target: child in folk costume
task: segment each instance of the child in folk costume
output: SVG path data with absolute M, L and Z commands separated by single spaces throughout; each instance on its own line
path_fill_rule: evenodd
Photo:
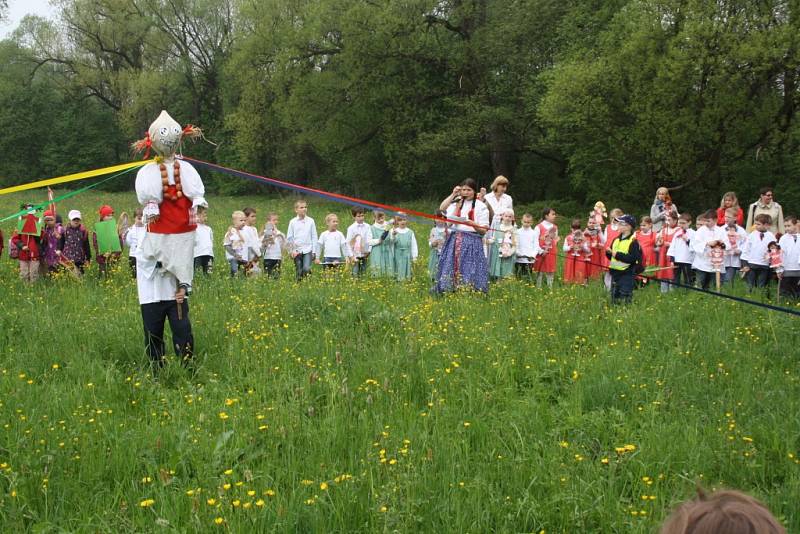
M 139 246 L 143 239 L 146 232 L 146 228 L 143 222 L 143 208 L 136 208 L 134 215 L 134 225 L 130 227 L 124 235 L 125 242 L 129 248 L 129 266 L 134 279 L 136 278 L 136 265 Z
M 792 298 L 796 298 L 800 297 L 800 239 L 797 217 L 791 215 L 784 218 L 784 222 L 785 234 L 779 239 L 779 244 L 783 253 L 783 259 L 784 271 L 779 282 L 779 287 L 780 295 Z
M 747 234 L 743 227 L 739 226 L 736 222 L 742 208 L 728 208 L 724 213 L 724 219 L 725 223 L 722 228 L 727 237 L 724 262 L 724 282 L 733 284 L 737 273 L 741 266 L 741 259 L 742 247 L 747 238 Z
M 108 276 L 112 267 L 114 266 L 121 256 L 121 252 L 109 252 L 101 253 L 98 243 L 97 232 L 93 230 L 92 235 L 92 241 L 95 249 L 97 262 L 101 276 Z M 100 222 L 110 221 L 114 219 L 114 211 L 112 207 L 108 205 L 103 205 L 99 210 Z M 119 237 L 121 250 L 123 243 L 122 236 Z
M 372 232 L 370 226 L 365 223 L 365 209 L 361 207 L 354 207 L 351 211 L 354 221 L 348 228 L 346 238 L 350 250 L 353 256 L 353 275 L 359 277 L 363 275 L 367 269 L 367 262 L 370 255 L 370 241 L 372 238 Z
M 537 286 L 541 286 L 543 276 L 546 277 L 548 286 L 552 287 L 556 268 L 557 258 L 558 229 L 555 223 L 557 215 L 555 209 L 547 207 L 543 211 L 542 220 L 536 227 L 534 231 L 536 236 L 541 253 L 536 259 L 534 265 L 534 270 L 538 273 L 537 278 Z
M 40 248 L 39 235 L 35 235 L 31 232 L 26 233 L 22 233 L 15 230 L 10 241 L 10 246 L 15 252 L 11 255 L 16 257 L 19 263 L 19 271 L 20 279 L 28 283 L 33 283 L 38 280 L 40 272 Z M 22 218 L 27 219 L 32 227 L 30 230 L 35 230 L 37 217 L 33 213 L 29 213 Z M 23 228 L 23 232 L 27 231 Z
M 691 227 L 692 216 L 688 213 L 683 213 L 678 218 L 678 229 L 675 233 L 668 249 L 667 254 L 672 260 L 674 265 L 673 274 L 673 284 L 681 284 L 682 279 L 684 284 L 689 285 L 694 285 L 694 272 L 692 269 L 692 264 L 694 257 L 694 253 L 690 245 L 696 232 Z
M 338 215 L 331 213 L 325 217 L 325 221 L 327 228 L 319 237 L 318 241 L 322 258 L 322 263 L 318 257 L 315 263 L 322 264 L 324 269 L 333 269 L 346 262 L 349 262 L 352 255 L 347 243 L 346 237 L 338 229 Z
M 40 238 L 41 250 L 41 256 L 45 263 L 48 274 L 52 274 L 59 270 L 61 263 L 61 258 L 62 252 L 60 248 L 63 234 L 63 227 L 57 223 L 55 213 L 51 210 L 44 211 L 44 227 Z
M 412 275 L 412 263 L 416 261 L 418 256 L 418 247 L 414 231 L 407 227 L 407 216 L 402 213 L 398 213 L 395 218 L 395 226 L 390 233 L 390 238 L 393 242 L 394 256 L 394 271 L 396 279 L 401 281 L 411 279 Z
M 533 216 L 528 213 L 524 213 L 521 220 L 522 226 L 517 233 L 517 252 L 516 252 L 514 269 L 517 279 L 526 279 L 531 282 L 533 278 L 532 267 L 539 252 L 538 243 L 533 227 Z
M 70 267 L 75 269 L 82 274 L 85 266 L 91 259 L 91 251 L 88 236 L 88 231 L 82 223 L 82 216 L 80 211 L 76 210 L 71 210 L 68 214 L 69 223 L 64 229 L 60 246 L 62 253 L 63 262 Z
M 775 237 L 769 229 L 772 224 L 772 217 L 768 214 L 762 213 L 755 216 L 754 220 L 755 228 L 748 236 L 743 247 L 741 258 L 742 262 L 741 272 L 746 274 L 748 287 L 751 292 L 754 287 L 766 287 L 769 281 L 770 267 L 767 247 L 769 243 L 776 241 Z
M 429 243 L 430 251 L 428 266 L 428 270 L 431 280 L 435 280 L 438 268 L 440 254 L 448 235 L 448 230 L 445 220 L 441 219 L 436 219 L 434 225 L 430 232 L 428 243 Z M 435 213 L 436 217 L 444 218 L 446 213 L 442 210 L 437 210 Z
M 299 281 L 310 274 L 312 264 L 317 257 L 318 247 L 318 237 L 315 222 L 307 213 L 307 202 L 298 199 L 294 205 L 296 216 L 290 220 L 286 235 L 286 241 L 295 265 L 296 280 Z
M 574 219 L 571 224 L 571 231 L 566 238 L 563 247 L 566 256 L 564 261 L 563 280 L 565 284 L 586 284 L 588 280 L 587 271 L 587 259 L 590 259 L 592 252 L 582 230 L 580 219 Z
M 655 248 L 657 256 L 657 263 L 658 269 L 655 273 L 655 278 L 661 280 L 660 287 L 661 293 L 665 293 L 675 288 L 668 281 L 673 281 L 675 268 L 671 257 L 669 251 L 674 238 L 681 231 L 678 225 L 678 218 L 673 212 L 669 212 L 665 218 L 665 223 L 657 235 Z
M 249 262 L 250 253 L 247 240 L 244 234 L 244 229 L 246 225 L 246 217 L 243 211 L 234 211 L 232 214 L 232 224 L 228 229 L 223 239 L 223 247 L 226 253 L 226 259 L 230 266 L 230 271 L 231 277 L 235 277 L 240 270 L 246 275 L 246 268 Z
M 213 229 L 207 225 L 207 209 L 202 207 L 198 207 L 196 216 L 197 224 L 195 232 L 194 259 L 195 270 L 202 271 L 204 275 L 210 275 L 213 271 L 214 260 L 213 241 Z
M 242 210 L 245 215 L 245 226 L 242 230 L 248 249 L 248 274 L 258 274 L 260 270 L 258 259 L 261 257 L 261 239 L 257 227 L 257 211 L 255 208 L 247 207 Z
M 2 253 L 5 247 L 4 236 L 4 235 L 1 228 L 0 231 L 0 258 L 2 257 Z
M 495 280 L 513 276 L 517 244 L 517 230 L 514 224 L 514 212 L 510 209 L 505 209 L 501 214 L 498 226 L 489 231 L 493 236 L 490 240 L 490 253 L 495 256 L 493 264 L 490 257 L 489 271 L 490 277 Z
M 391 228 L 386 219 L 385 213 L 381 211 L 374 211 L 373 214 L 374 221 L 371 227 L 370 252 L 368 260 L 368 270 L 374 276 L 393 276 L 394 271 L 393 242 L 388 239 L 388 233 Z
M 584 232 L 584 239 L 591 253 L 587 256 L 586 267 L 586 275 L 588 279 L 595 279 L 600 277 L 603 272 L 604 261 L 606 261 L 605 252 L 605 243 L 602 228 L 597 222 L 597 217 L 590 217 L 587 222 L 587 227 Z
M 642 251 L 642 266 L 645 267 L 656 265 L 657 261 L 657 257 L 655 249 L 656 241 L 657 237 L 655 232 L 653 232 L 653 224 L 650 216 L 643 216 L 640 222 L 640 228 L 635 233 L 635 237 Z
M 264 271 L 267 276 L 272 279 L 279 279 L 283 254 L 283 250 L 286 245 L 286 236 L 278 230 L 279 218 L 276 213 L 269 213 L 267 219 L 262 236 L 263 265 Z
M 618 208 L 613 208 L 610 213 L 610 223 L 605 228 L 603 232 L 603 237 L 604 247 L 609 245 L 620 234 L 619 227 L 617 220 L 620 217 L 624 214 L 622 210 Z M 610 271 L 608 269 L 609 263 L 610 263 L 604 250 L 603 258 L 603 270 L 605 271 L 604 278 L 604 284 L 607 290 L 611 291 L 611 284 L 612 280 Z

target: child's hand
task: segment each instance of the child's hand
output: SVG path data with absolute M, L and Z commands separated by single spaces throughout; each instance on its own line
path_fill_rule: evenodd
M 314 262 L 315 264 L 319 264 L 321 263 L 319 259 L 315 259 Z
M 185 288 L 181 287 L 176 291 L 175 296 L 176 303 L 180 305 L 185 301 L 186 292 Z
M 26 245 L 25 244 L 22 248 L 23 251 L 28 251 L 29 249 L 30 248 Z
M 293 259 L 298 255 L 298 252 L 296 251 L 292 251 L 290 254 Z
M 63 253 L 59 250 L 58 250 L 54 253 L 58 256 L 59 256 Z

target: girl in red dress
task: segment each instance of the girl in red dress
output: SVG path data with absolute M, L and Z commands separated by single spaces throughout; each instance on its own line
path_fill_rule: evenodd
M 663 294 L 667 292 L 673 288 L 667 281 L 674 279 L 673 265 L 672 258 L 667 255 L 673 239 L 682 231 L 677 224 L 678 220 L 674 213 L 670 213 L 667 217 L 663 226 L 656 239 L 656 250 L 658 259 L 657 263 L 659 270 L 654 274 L 657 279 L 662 280 L 660 289 Z
M 534 238 L 538 240 L 539 248 L 543 251 L 536 259 L 534 266 L 534 270 L 538 273 L 537 278 L 537 286 L 541 286 L 543 275 L 546 276 L 548 286 L 552 286 L 556 269 L 558 233 L 558 229 L 555 222 L 557 216 L 555 209 L 547 207 L 543 211 L 542 221 L 536 227 L 534 231 Z
M 587 280 L 587 256 L 591 257 L 591 251 L 588 243 L 581 228 L 581 219 L 574 219 L 571 224 L 572 232 L 566 237 L 563 249 L 566 255 L 564 265 L 563 278 L 564 284 L 586 284 Z

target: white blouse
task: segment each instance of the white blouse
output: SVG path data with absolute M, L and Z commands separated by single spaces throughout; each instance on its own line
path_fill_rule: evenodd
M 495 192 L 490 192 L 483 197 L 485 202 L 487 202 L 491 207 L 494 215 L 492 221 L 494 224 L 499 222 L 503 212 L 508 209 L 513 209 L 513 202 L 512 197 L 505 193 L 498 199 L 494 193 Z
M 473 203 L 475 204 L 474 213 L 474 223 L 480 226 L 489 227 L 489 213 L 488 209 L 484 203 L 479 201 L 474 201 L 466 200 L 462 208 L 460 216 L 464 218 L 468 218 L 469 212 L 472 208 Z M 465 232 L 475 232 L 476 230 L 473 226 L 465 224 L 453 223 L 453 229 Z M 446 218 L 455 217 L 459 202 L 454 202 L 447 209 Z

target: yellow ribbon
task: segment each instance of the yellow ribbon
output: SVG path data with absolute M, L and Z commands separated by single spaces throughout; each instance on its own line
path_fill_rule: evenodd
M 33 189 L 74 181 L 81 180 L 103 175 L 121 171 L 147 164 L 155 160 L 146 160 L 122 164 L 114 166 L 108 167 L 57 177 L 0 189 L 0 195 L 3 195 Z

